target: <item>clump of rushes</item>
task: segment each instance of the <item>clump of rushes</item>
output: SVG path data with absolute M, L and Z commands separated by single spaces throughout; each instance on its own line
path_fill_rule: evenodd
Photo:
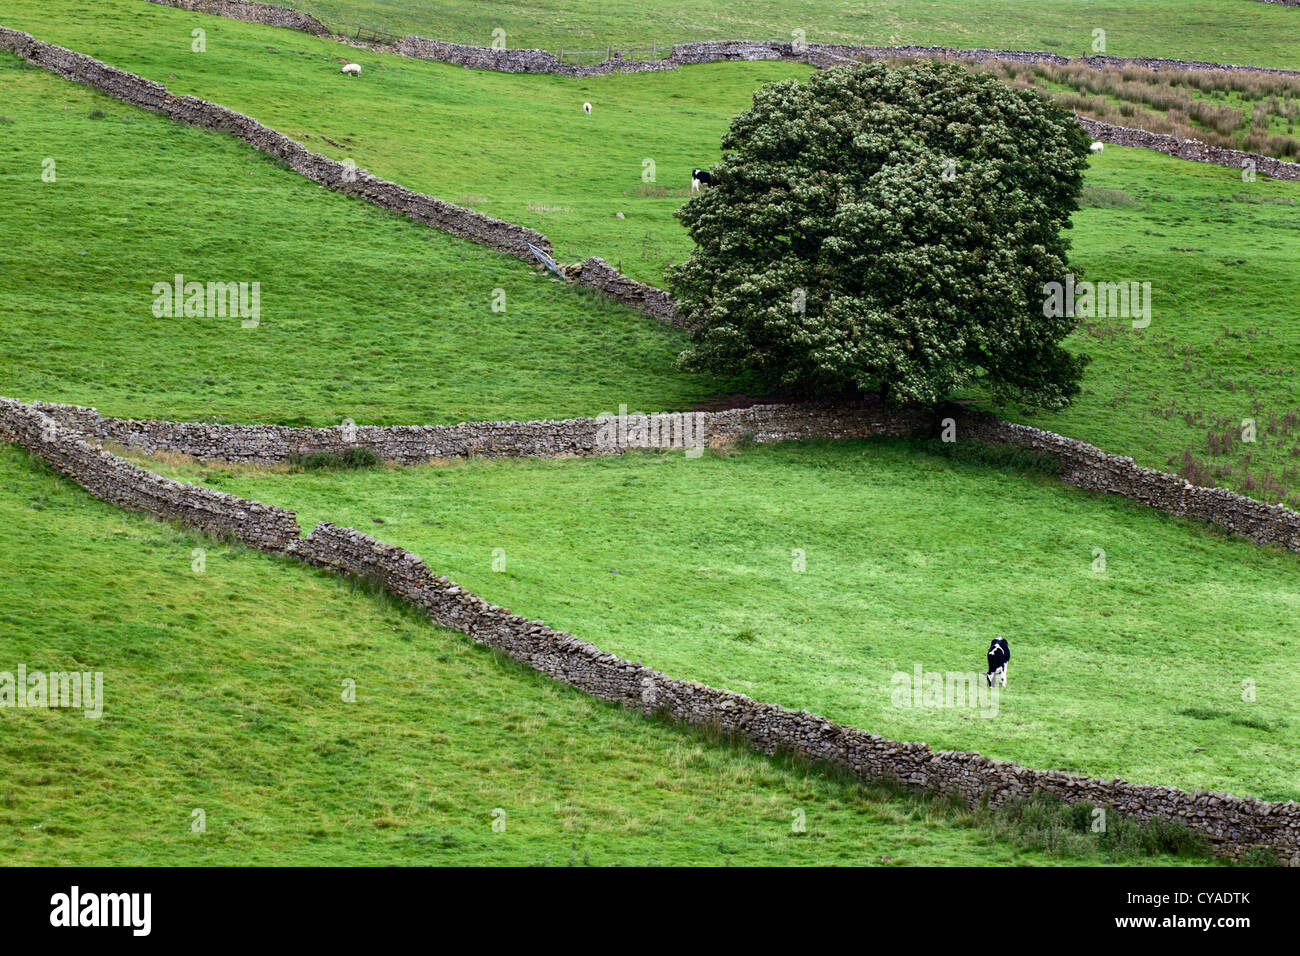
M 379 466 L 383 461 L 378 453 L 369 448 L 353 447 L 342 451 L 322 451 L 290 455 L 288 462 L 292 471 L 341 470 L 354 470 Z

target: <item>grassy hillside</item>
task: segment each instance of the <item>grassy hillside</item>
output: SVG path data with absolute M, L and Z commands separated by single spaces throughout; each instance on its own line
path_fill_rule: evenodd
M 690 247 L 672 212 L 688 197 L 691 169 L 718 160 L 720 137 L 732 116 L 750 105 L 754 88 L 776 79 L 809 74 L 810 67 L 786 63 L 718 64 L 660 74 L 603 77 L 586 81 L 496 73 L 349 49 L 331 40 L 127 0 L 104 0 L 92 16 L 77 13 L 70 0 L 13 0 L 0 21 L 165 83 L 173 92 L 197 95 L 249 114 L 328 156 L 354 159 L 360 166 L 411 187 L 545 232 L 563 263 L 600 255 L 636 277 L 660 283 L 666 266 L 685 257 Z M 199 25 L 207 31 L 207 52 L 191 53 L 188 32 Z M 356 59 L 365 71 L 359 80 L 338 75 L 343 59 Z M 653 161 L 655 182 L 644 182 L 645 160 Z M 590 118 L 580 108 L 588 100 L 595 106 Z
M 7 864 L 51 865 L 800 864 L 940 864 L 1103 863 L 1115 857 L 1079 833 L 1060 844 L 1066 856 L 1018 849 L 1033 834 L 1013 825 L 997 843 L 990 837 L 994 824 L 913 798 L 858 787 L 816 771 L 769 759 L 590 700 L 325 573 L 190 534 L 96 501 L 11 446 L 0 445 L 0 582 L 0 669 L 102 671 L 106 702 L 99 720 L 71 710 L 0 710 L 0 853 Z M 807 833 L 791 833 L 793 810 L 805 811 Z M 191 833 L 194 809 L 205 811 L 206 833 Z M 341 698 L 344 679 L 356 680 L 356 703 Z M 195 548 L 206 551 L 203 573 L 192 571 Z M 497 809 L 505 811 L 505 832 L 491 828 Z
M 732 114 L 746 106 L 754 85 L 804 69 L 784 64 L 720 64 L 656 75 L 615 76 L 586 81 L 495 74 L 354 51 L 367 70 L 356 82 L 337 76 L 338 44 L 304 35 L 121 0 L 108 0 L 89 18 L 67 4 L 15 0 L 3 20 L 166 82 L 176 91 L 195 93 L 246 111 L 337 158 L 347 157 L 401 182 L 546 231 L 566 262 L 598 253 L 647 281 L 662 281 L 664 266 L 689 254 L 689 240 L 671 214 L 687 197 L 685 170 L 716 158 L 719 139 Z M 1151 282 L 1154 314 L 1149 329 L 1134 329 L 1124 318 L 1091 322 L 1070 343 L 1094 356 L 1080 400 L 1063 413 L 1035 416 L 1011 407 L 998 410 L 1204 482 L 1216 482 L 1268 500 L 1297 503 L 1295 459 L 1300 452 L 1300 397 L 1294 392 L 1300 345 L 1288 305 L 1300 260 L 1300 184 L 1260 180 L 1244 184 L 1238 172 L 1141 151 L 1110 148 L 1094 159 L 1073 234 L 1076 262 L 1092 280 Z M 658 408 L 687 397 L 693 384 L 671 372 L 672 345 L 661 331 L 598 334 L 599 348 L 582 350 L 582 362 L 620 371 L 577 375 L 578 364 L 565 367 L 565 389 L 625 393 L 615 401 L 564 402 L 563 409 L 589 413 L 617 407 Z M 484 402 L 458 395 L 452 410 L 403 390 L 403 398 L 374 412 L 377 420 L 445 421 L 458 415 L 522 414 L 555 406 L 541 401 Z M 294 403 L 239 410 L 240 417 L 294 414 L 316 421 L 370 415 L 363 399 L 314 404 L 304 390 Z M 504 390 L 534 377 L 509 366 L 534 359 L 537 331 L 532 326 L 497 350 L 492 369 Z M 53 371 L 41 381 L 42 397 L 108 393 L 109 381 L 70 394 Z M 207 53 L 189 52 L 189 30 L 201 21 L 209 32 Z M 1238 441 L 1246 417 L 1258 423 L 1255 444 Z M 481 290 L 459 314 L 485 314 Z M 662 372 L 664 393 L 657 395 L 647 378 L 653 368 Z M 654 159 L 657 182 L 642 182 L 644 159 Z M 404 365 L 397 381 L 430 374 Z M 577 109 L 585 99 L 597 107 L 590 118 Z M 451 376 L 437 379 L 443 389 L 460 388 Z M 473 352 L 493 344 L 479 338 Z
M 453 422 L 467 419 L 557 417 L 594 413 L 630 400 L 661 408 L 692 401 L 718 385 L 672 370 L 681 339 L 651 319 L 540 277 L 524 264 L 321 188 L 229 137 L 200 131 L 113 101 L 5 55 L 0 58 L 0 237 L 0 296 L 7 322 L 0 348 L 0 394 L 98 405 L 104 411 L 128 416 L 290 422 Z M 155 317 L 153 285 L 179 273 L 191 280 L 260 283 L 260 322 L 247 329 L 238 317 Z M 494 289 L 504 290 L 506 311 L 492 312 Z M 55 182 L 42 181 L 46 160 L 54 162 Z
M 732 38 L 790 39 L 793 29 L 805 29 L 809 41 L 896 44 L 910 43 L 1048 50 L 1070 55 L 1090 54 L 1094 28 L 1106 29 L 1107 53 L 1192 58 L 1224 62 L 1295 67 L 1300 56 L 1300 26 L 1291 10 L 1250 0 L 987 0 L 860 0 L 851 4 L 829 0 L 751 0 L 742 4 L 720 0 L 607 0 L 598 4 L 573 0 L 529 0 L 525 4 L 493 0 L 289 0 L 285 5 L 313 12 L 338 29 L 345 22 L 435 38 L 487 45 L 495 27 L 505 29 L 509 46 L 585 49 L 617 44 Z
M 484 596 L 656 667 L 902 738 L 1086 773 L 1283 799 L 1300 797 L 1300 753 L 1295 752 L 1297 558 L 1061 485 L 975 451 L 881 441 L 742 448 L 731 454 L 492 462 L 300 475 L 171 461 L 158 469 L 300 510 L 306 527 L 327 518 L 405 546 Z M 1034 810 L 1021 817 L 960 811 L 749 751 L 586 699 L 354 583 L 102 505 L 11 446 L 0 446 L 0 669 L 103 671 L 106 715 L 0 708 L 0 848 L 6 861 L 33 864 L 1099 864 L 1131 858 Z M 0 394 L 94 404 L 110 415 L 322 424 L 544 417 L 680 407 L 744 385 L 674 371 L 680 337 L 650 320 L 540 277 L 520 263 L 323 190 L 230 138 L 167 122 L 0 55 L 0 302 L 8 319 L 0 357 Z M 0 21 L 253 115 L 316 149 L 414 187 L 548 232 L 565 262 L 597 254 L 652 282 L 690 249 L 671 213 L 686 199 L 686 171 L 716 159 L 719 135 L 759 83 L 808 72 L 797 64 L 731 64 L 587 81 L 501 75 L 354 51 L 327 40 L 125 0 L 7 0 Z M 1300 341 L 1285 319 L 1300 246 L 1299 189 L 1137 151 L 1109 149 L 1094 161 L 1075 245 L 1090 278 L 1152 281 L 1157 311 L 1148 330 L 1113 319 L 1088 325 L 1074 342 L 1097 356 L 1077 406 L 1035 422 L 1272 499 L 1288 493 L 1300 452 L 1300 404 L 1291 393 Z M 910 3 L 725 5 L 567 6 L 324 0 L 327 16 L 436 18 L 415 32 L 480 42 L 498 14 L 513 46 L 598 39 L 789 34 L 806 17 L 809 38 L 1022 46 L 1085 53 L 1093 25 L 1109 30 L 1110 51 L 1280 62 L 1300 48 L 1298 12 L 1244 0 L 1068 3 Z M 1013 638 L 1012 684 L 996 712 L 894 707 L 895 673 L 976 670 L 991 635 Z M 174 277 L 261 284 L 261 319 L 155 317 L 151 287 Z M 1246 447 L 1231 436 L 1242 416 L 1258 416 L 1260 441 Z M 344 53 L 366 67 L 359 80 L 337 75 Z M 191 51 L 193 28 L 206 30 L 206 52 Z
M 1081 493 L 1050 479 L 934 455 L 903 443 L 874 441 L 765 446 L 689 461 L 681 453 L 587 460 L 479 462 L 348 474 L 282 474 L 185 466 L 171 470 L 215 487 L 297 509 L 307 528 L 324 519 L 359 527 L 420 554 L 431 567 L 496 602 L 660 669 L 903 739 L 925 740 L 937 748 L 971 749 L 1031 766 L 1281 799 L 1300 798 L 1300 752 L 1294 745 L 1300 677 L 1293 663 L 1298 647 L 1291 623 L 1299 610 L 1300 559 L 1117 499 Z M 892 699 L 894 673 L 980 669 L 989 640 L 1000 633 L 1012 641 L 1011 686 L 994 720 L 967 709 L 897 708 Z M 1257 700 L 1243 701 L 1243 680 L 1255 682 Z M 1095 549 L 1105 550 L 1105 572 L 1094 571 Z M 803 552 L 807 570 L 795 571 L 796 548 Z
M 1084 392 L 1071 407 L 1059 413 L 1034 415 L 1012 407 L 998 409 L 1007 416 L 1092 442 L 1112 452 L 1134 456 L 1141 464 L 1183 473 L 1199 483 L 1217 483 L 1266 500 L 1300 505 L 1295 461 L 1300 451 L 1300 396 L 1296 389 L 1300 355 L 1300 331 L 1294 322 L 1291 290 L 1300 274 L 1300 184 L 1258 181 L 1244 184 L 1232 170 L 1172 160 L 1144 151 L 1108 148 L 1093 164 L 1073 232 L 1075 258 L 1088 280 L 1152 283 L 1152 317 L 1148 328 L 1136 328 L 1125 318 L 1087 319 L 1067 344 L 1094 357 L 1084 376 Z M 1256 420 L 1256 442 L 1241 442 L 1242 421 Z

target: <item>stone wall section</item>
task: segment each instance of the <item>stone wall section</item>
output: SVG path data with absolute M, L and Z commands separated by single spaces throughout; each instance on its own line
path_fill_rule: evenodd
M 1076 120 L 1096 140 L 1116 145 L 1156 150 L 1181 159 L 1222 165 L 1240 169 L 1251 169 L 1259 174 L 1278 179 L 1300 181 L 1300 164 L 1280 160 L 1255 153 L 1212 146 L 1198 140 L 1190 140 L 1140 129 L 1119 126 L 1076 115 Z
M 134 511 L 146 512 L 164 519 L 176 520 L 224 539 L 233 539 L 260 550 L 283 553 L 301 536 L 295 513 L 202 487 L 182 483 L 150 472 L 87 442 L 79 431 L 42 413 L 35 407 L 0 397 L 0 439 L 23 446 L 100 499 Z
M 883 435 L 901 436 L 930 428 L 930 413 L 898 414 L 874 405 L 760 405 L 714 412 L 627 413 L 620 422 L 618 409 L 602 417 L 560 420 L 479 422 L 437 426 L 397 426 L 343 425 L 327 428 L 257 425 L 190 423 L 103 417 L 92 407 L 37 402 L 32 408 L 97 441 L 110 442 L 150 454 L 165 453 L 182 454 L 200 459 L 273 465 L 315 452 L 343 452 L 355 447 L 371 450 L 387 461 L 405 465 L 465 457 L 586 457 L 621 453 L 638 448 L 688 448 L 682 440 L 658 441 L 654 436 L 698 435 L 704 444 L 718 440 L 752 440 L 759 443 L 810 438 L 862 438 Z
M 591 288 L 632 308 L 678 329 L 686 328 L 676 310 L 676 303 L 668 292 L 633 279 L 621 273 L 602 258 L 590 257 L 582 263 L 564 267 L 565 276 L 580 285 Z
M 243 0 L 149 0 L 156 4 L 233 19 L 293 29 L 319 36 L 330 36 L 329 31 L 320 21 L 304 12 L 280 6 Z
M 890 46 L 813 43 L 798 45 L 786 42 L 723 40 L 675 44 L 668 55 L 655 61 L 633 61 L 617 56 L 593 65 L 581 66 L 562 63 L 554 53 L 539 49 L 498 49 L 437 41 L 415 36 L 405 36 L 391 49 L 398 54 L 473 68 L 519 73 L 551 73 L 559 75 L 589 77 L 616 73 L 653 71 L 724 61 L 788 60 L 825 68 L 851 61 L 897 58 L 930 58 L 975 62 L 1043 63 L 1061 66 L 1081 64 L 1097 69 L 1136 67 L 1158 70 L 1246 72 L 1300 77 L 1300 70 L 1166 58 L 1109 56 L 1069 57 L 1046 52 L 916 45 Z
M 951 412 L 957 424 L 957 439 L 968 438 L 1031 449 L 1049 454 L 1060 464 L 1059 478 L 1068 484 L 1091 491 L 1117 494 L 1172 515 L 1197 518 L 1262 544 L 1276 544 L 1300 554 L 1300 513 L 1280 505 L 1271 505 L 1226 489 L 1194 485 L 1177 475 L 1137 465 L 1132 458 L 1113 455 L 1084 442 L 975 411 L 959 410 Z

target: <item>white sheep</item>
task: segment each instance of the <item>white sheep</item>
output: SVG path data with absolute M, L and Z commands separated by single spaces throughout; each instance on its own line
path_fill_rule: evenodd
M 1100 153 L 1104 148 L 1104 144 L 1099 141 L 1095 141 L 1091 143 L 1090 150 L 1095 153 Z
M 361 65 L 354 63 L 348 63 L 340 69 L 341 74 L 352 75 L 359 75 L 361 72 Z
M 589 102 L 585 102 L 582 108 L 585 114 L 591 115 L 592 111 L 592 104 Z

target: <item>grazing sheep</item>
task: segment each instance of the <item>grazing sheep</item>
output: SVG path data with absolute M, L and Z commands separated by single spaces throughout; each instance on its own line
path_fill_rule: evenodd
M 1103 150 L 1104 146 L 1103 142 L 1097 141 L 1091 142 L 1090 150 L 1095 153 L 1099 153 Z
M 592 111 L 592 104 L 589 102 L 585 102 L 582 108 L 585 114 L 591 115 Z
M 341 68 L 341 74 L 352 75 L 359 75 L 361 72 L 361 65 L 354 63 L 348 63 Z

